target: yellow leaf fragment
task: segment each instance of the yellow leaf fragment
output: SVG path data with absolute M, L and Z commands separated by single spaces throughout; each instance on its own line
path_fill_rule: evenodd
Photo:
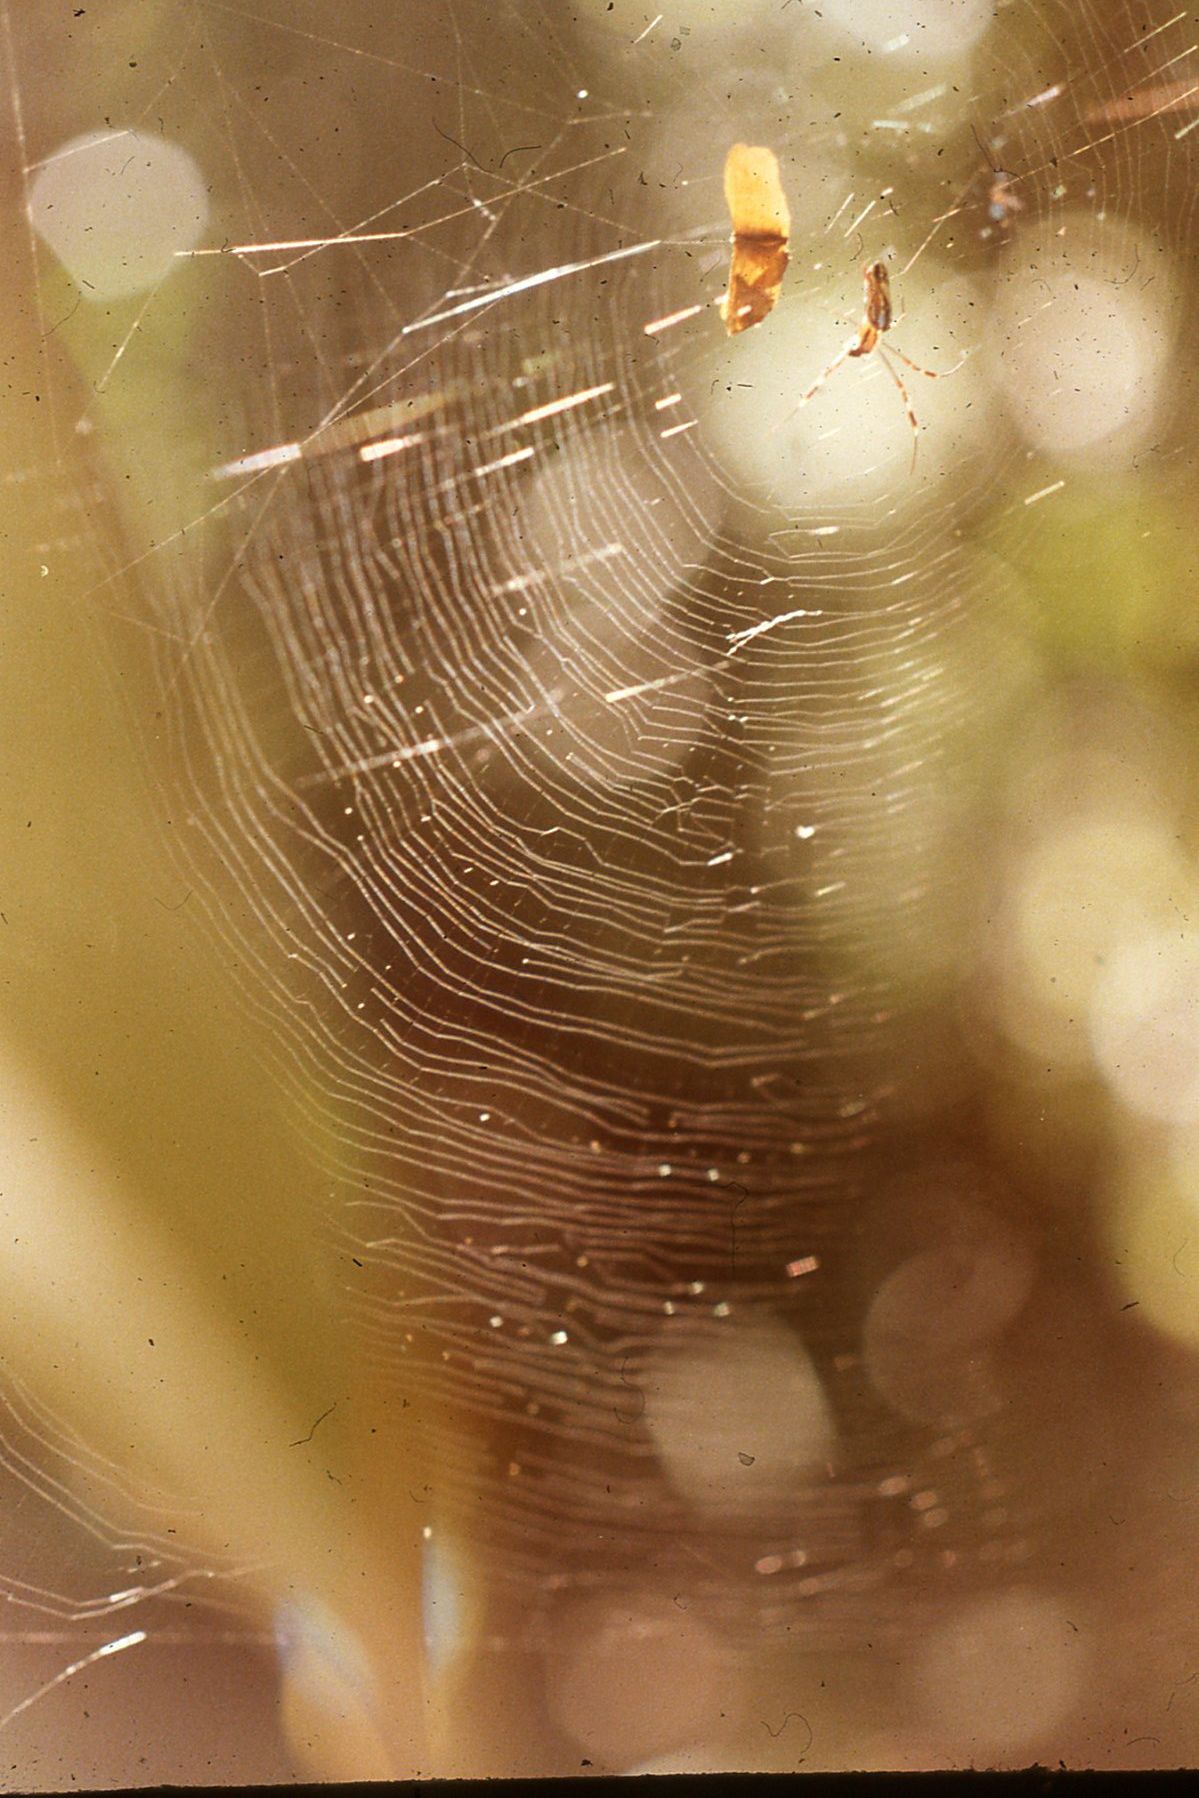
M 790 215 L 776 157 L 768 147 L 739 144 L 731 146 L 725 161 L 724 186 L 732 223 L 732 252 L 728 290 L 721 304 L 721 315 L 730 336 L 766 319 L 778 299 L 788 259 L 787 245 L 790 231 Z

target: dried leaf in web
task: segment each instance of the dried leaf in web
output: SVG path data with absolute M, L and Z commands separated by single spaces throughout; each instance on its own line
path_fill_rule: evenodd
M 776 157 L 768 147 L 737 144 L 730 148 L 725 162 L 724 187 L 733 227 L 733 244 L 728 291 L 721 305 L 721 315 L 730 336 L 762 322 L 770 314 L 779 297 L 788 259 L 790 215 Z

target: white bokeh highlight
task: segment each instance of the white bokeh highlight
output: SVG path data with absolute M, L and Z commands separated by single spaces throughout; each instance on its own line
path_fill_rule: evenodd
M 995 10 L 990 0 L 823 0 L 819 15 L 866 52 L 930 59 L 950 59 L 966 55 L 991 24 Z
M 777 1502 L 780 1488 L 818 1472 L 821 1477 L 836 1448 L 836 1427 L 822 1384 L 799 1338 L 779 1324 L 760 1324 L 731 1329 L 724 1340 L 688 1349 L 665 1350 L 650 1362 L 641 1379 L 646 1401 L 643 1420 L 673 1486 L 696 1508 L 723 1516 L 732 1512 L 749 1513 Z
M 91 301 L 127 298 L 156 286 L 178 266 L 175 253 L 196 247 L 210 214 L 205 183 L 195 160 L 175 143 L 134 130 L 85 134 L 66 143 L 36 171 L 29 188 L 29 216 L 34 229 Z
M 690 1615 L 685 1598 L 675 1603 L 648 1594 L 635 1596 L 628 1602 L 582 1601 L 561 1617 L 558 1642 L 546 1668 L 546 1701 L 556 1724 L 593 1756 L 625 1771 L 650 1757 L 679 1750 L 692 1740 L 706 1737 L 722 1708 L 728 1711 L 737 1682 L 735 1661 L 708 1627 Z
M 965 1606 L 938 1626 L 918 1650 L 908 1673 L 915 1702 L 915 1727 L 923 1731 L 931 1749 L 974 1763 L 1024 1765 L 1029 1751 L 1061 1727 L 1085 1690 L 1089 1657 L 1082 1637 L 1055 1596 L 1023 1588 L 990 1596 Z
M 1118 786 L 1112 782 L 1110 810 L 1086 809 L 1074 818 L 1045 815 L 1046 832 L 1011 869 L 1008 895 L 995 938 L 995 959 L 999 976 L 998 1007 L 1007 1035 L 1031 1053 L 1059 1067 L 1082 1067 L 1092 1060 L 1096 1048 L 1095 996 L 1113 960 L 1128 946 L 1182 923 L 1198 900 L 1195 878 L 1167 818 L 1154 819 L 1148 798 L 1142 802 L 1140 818 L 1121 806 Z
M 1045 245 L 1031 242 L 996 296 L 989 333 L 996 380 L 1011 418 L 1027 441 L 1048 454 L 1093 460 L 1125 455 L 1146 438 L 1161 402 L 1173 355 L 1174 281 L 1159 248 L 1128 229 L 1125 220 L 1107 233 L 1087 215 L 1066 216 L 1055 237 Z
M 869 1306 L 863 1332 L 863 1360 L 872 1385 L 894 1411 L 914 1422 L 970 1419 L 989 1410 L 994 1401 L 986 1356 L 1026 1305 L 1037 1274 L 1035 1258 L 1019 1233 L 979 1214 L 976 1227 L 950 1232 L 943 1243 L 911 1254 L 882 1281 Z
M 520 688 L 539 732 L 552 731 L 558 762 L 575 780 L 605 791 L 669 775 L 682 764 L 705 727 L 711 689 L 701 670 L 683 676 L 688 645 L 680 633 L 678 592 L 702 561 L 705 533 L 721 507 L 718 490 L 699 468 L 690 471 L 685 494 L 670 486 L 647 461 L 644 445 L 629 427 L 601 423 L 566 437 L 559 454 L 521 485 L 511 516 L 511 604 L 533 641 L 521 655 Z M 640 508 L 643 527 L 638 549 L 631 553 L 626 540 L 627 517 Z
M 705 435 L 742 481 L 768 489 L 786 507 L 862 504 L 884 498 L 905 504 L 948 477 L 960 488 L 963 462 L 987 450 L 990 390 L 972 358 L 962 354 L 973 346 L 980 316 L 972 284 L 963 280 L 939 280 L 929 264 L 916 279 L 895 286 L 896 309 L 910 309 L 881 340 L 884 351 L 893 343 L 938 377 L 933 380 L 894 361 L 917 420 L 918 451 L 913 471 L 913 433 L 904 402 L 878 351 L 844 361 L 805 405 L 799 402 L 847 342 L 855 338 L 864 310 L 861 270 L 848 264 L 822 304 L 800 293 L 802 271 L 790 269 L 782 300 L 767 323 L 724 346 L 716 355 L 711 386 L 702 399 Z M 831 317 L 839 301 L 846 317 Z
M 1096 987 L 1091 1008 L 1091 1032 L 1097 1064 L 1116 1096 L 1128 1107 L 1146 1117 L 1179 1126 L 1199 1123 L 1199 932 L 1184 928 L 1143 936 L 1121 946 L 1112 957 Z

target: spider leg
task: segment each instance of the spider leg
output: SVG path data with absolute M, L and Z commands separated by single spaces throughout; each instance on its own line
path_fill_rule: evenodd
M 876 346 L 884 366 L 898 390 L 903 401 L 908 421 L 912 430 L 913 438 L 913 447 L 910 473 L 914 473 L 919 443 L 919 426 L 907 389 L 902 379 L 891 363 L 887 352 L 880 343 Z
M 939 371 L 934 371 L 917 364 L 895 345 L 887 344 L 888 351 L 913 371 L 920 373 L 928 378 L 945 378 L 954 373 L 960 368 L 967 358 L 968 352 L 963 352 L 958 361 L 948 369 Z
M 849 341 L 838 354 L 826 367 L 814 383 L 800 398 L 796 410 L 807 404 L 848 357 L 859 342 L 858 337 Z
M 793 408 L 770 429 L 769 435 L 773 435 L 791 420 L 801 408 L 809 402 L 831 376 L 849 356 L 861 339 L 855 338 L 848 341 L 840 352 L 826 367 L 814 383 L 801 397 Z

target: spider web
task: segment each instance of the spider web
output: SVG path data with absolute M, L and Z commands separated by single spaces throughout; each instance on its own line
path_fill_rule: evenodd
M 911 1614 L 913 1585 L 957 1555 L 978 1569 L 1035 1554 L 1042 1526 L 1012 1406 L 956 1433 L 897 1415 L 862 1372 L 861 1324 L 881 1256 L 876 1198 L 896 1170 L 970 1153 L 982 1073 L 961 1064 L 957 997 L 992 819 L 991 772 L 1042 681 L 1012 539 L 1050 533 L 1075 477 L 1004 397 L 1028 277 L 1066 336 L 1085 339 L 1091 314 L 1069 296 L 1079 266 L 1132 307 L 1156 305 L 1155 272 L 1191 256 L 1195 51 L 1187 14 L 1084 3 L 1003 6 L 966 59 L 940 60 L 900 18 L 866 40 L 799 5 L 731 25 L 631 8 L 503 8 L 482 30 L 465 6 L 419 19 L 381 5 L 244 7 L 207 0 L 158 36 L 114 119 L 140 130 L 164 110 L 214 189 L 212 225 L 146 302 L 182 283 L 212 383 L 198 419 L 172 418 L 201 474 L 172 529 L 143 542 L 130 515 L 94 604 L 109 616 L 116 653 L 152 666 L 184 813 L 176 851 L 276 1048 L 275 1064 L 328 1176 L 327 1244 L 344 1308 L 438 1473 L 437 1528 L 486 1550 L 488 1580 L 524 1594 L 526 1635 L 552 1628 L 554 1593 L 645 1582 L 696 1594 L 728 1629 L 797 1628 L 837 1641 Z M 665 1367 L 707 1365 L 779 1329 L 810 1358 L 837 1424 L 835 1466 L 767 1462 L 750 1506 L 712 1518 L 669 1473 L 642 1416 Z M 784 299 L 765 325 L 730 343 L 718 326 L 728 253 L 720 163 L 735 139 L 772 144 L 782 160 L 794 221 Z M 942 380 L 901 369 L 920 439 L 875 356 L 841 367 L 803 409 L 796 404 L 860 319 L 860 263 L 887 259 L 901 313 L 893 342 Z M 36 1440 L 7 1464 L 49 1504 L 53 1426 L 14 1385 L 9 1416 Z M 108 392 L 134 382 L 142 314 L 84 372 Z M 102 449 L 110 470 L 152 454 L 155 433 L 136 422 Z M 908 1502 L 934 1460 L 945 1523 L 934 1539 Z M 36 1602 L 76 1618 L 130 1603 L 42 1594 Z M 1105 360 L 1112 406 L 1131 406 L 1126 369 Z M 1159 419 L 1158 455 L 1182 454 L 1182 426 Z M 53 149 L 51 122 L 31 127 L 30 163 Z M 72 398 L 51 396 L 62 433 L 79 422 Z M 953 30 L 951 5 L 921 15 Z

